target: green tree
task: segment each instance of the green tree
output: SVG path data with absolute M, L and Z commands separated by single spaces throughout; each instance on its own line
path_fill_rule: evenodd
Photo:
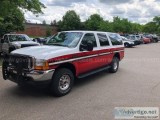
M 157 31 L 157 26 L 155 22 L 150 22 L 146 24 L 143 26 L 143 32 L 150 33 L 156 33 Z
M 77 15 L 75 11 L 71 10 L 69 12 L 68 10 L 64 16 L 63 15 L 62 21 L 59 21 L 58 24 L 59 25 L 61 30 L 76 30 L 80 29 L 81 23 L 79 15 Z
M 54 21 L 51 21 L 50 25 L 55 26 L 53 25 L 57 25 L 57 21 L 56 20 L 52 20 Z
M 113 31 L 113 27 L 112 23 L 111 23 L 108 21 L 102 21 L 100 24 L 99 29 L 100 31 L 111 32 Z
M 142 32 L 142 25 L 141 25 L 137 23 L 130 23 L 132 24 L 132 28 L 131 32 L 134 33 L 138 33 Z
M 125 18 L 121 19 L 121 18 L 117 16 L 118 17 L 113 17 L 113 21 L 112 25 L 113 23 L 113 28 L 114 32 L 120 32 L 127 33 L 131 33 L 132 27 L 132 25 L 130 21 L 127 21 L 129 20 Z
M 160 25 L 160 17 L 159 16 L 155 16 L 153 19 L 153 22 L 157 23 L 156 24 L 156 25 Z
M 15 1 L 11 0 L 1 0 L 0 3 L 0 11 L 4 11 L 2 12 L 0 12 L 0 18 L 4 19 L 2 21 L 1 19 L 0 26 L 1 30 L 0 31 L 0 36 L 5 33 L 14 31 L 23 30 L 24 28 L 23 24 L 25 20 L 24 18 L 24 14 L 23 11 L 30 11 L 37 15 L 38 13 L 42 13 L 42 8 L 46 8 L 45 7 L 41 2 L 38 1 L 40 0 L 13 0 Z
M 121 22 L 121 19 L 117 16 L 118 17 L 113 17 L 113 24 L 112 22 L 113 26 L 113 31 L 116 32 L 122 32 L 123 28 L 123 26 Z
M 153 18 L 153 22 L 155 22 L 156 26 L 156 32 L 159 33 L 160 33 L 160 16 L 156 16 Z
M 98 14 L 93 14 L 93 16 L 92 14 L 86 22 L 85 25 L 86 25 L 86 29 L 89 30 L 99 30 L 100 28 L 101 23 L 104 22 L 103 18 Z
M 49 27 L 47 27 L 46 33 L 46 37 L 48 37 L 52 35 L 52 29 Z
M 123 27 L 122 28 L 122 32 L 125 33 L 131 33 L 132 31 L 132 24 L 128 19 L 124 18 L 121 20 L 121 23 Z
M 42 22 L 43 25 L 46 25 L 46 21 L 44 19 Z

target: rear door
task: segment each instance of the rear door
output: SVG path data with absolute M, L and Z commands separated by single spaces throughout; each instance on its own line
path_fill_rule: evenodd
M 108 38 L 106 33 L 97 33 L 97 36 L 100 46 L 99 56 L 97 62 L 99 65 L 99 67 L 102 67 L 107 65 L 111 63 L 112 59 L 111 48 L 111 44 Z

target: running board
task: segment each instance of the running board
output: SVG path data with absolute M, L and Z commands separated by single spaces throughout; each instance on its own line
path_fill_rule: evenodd
M 92 71 L 85 74 L 83 74 L 77 77 L 80 78 L 78 79 L 84 78 L 88 76 L 90 76 L 97 73 L 107 70 L 111 67 L 110 66 L 106 66 L 108 67 L 105 67 Z

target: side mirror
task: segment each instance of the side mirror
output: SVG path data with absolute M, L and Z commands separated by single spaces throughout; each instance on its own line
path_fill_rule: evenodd
M 80 51 L 93 51 L 94 46 L 92 41 L 87 41 L 86 44 L 81 44 L 80 47 Z
M 1 39 L 1 43 L 4 43 L 4 39 Z

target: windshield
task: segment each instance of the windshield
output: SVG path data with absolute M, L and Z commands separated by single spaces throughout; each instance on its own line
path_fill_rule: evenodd
M 127 41 L 128 39 L 126 37 L 122 37 L 122 40 Z
M 47 43 L 47 45 L 54 45 L 61 46 L 72 47 L 76 47 L 81 38 L 83 34 L 82 32 L 63 32 L 59 33 L 53 36 Z
M 30 38 L 26 35 L 9 35 L 9 40 L 10 42 L 19 41 L 30 41 Z
M 135 40 L 135 36 L 130 36 L 130 38 L 131 40 Z

